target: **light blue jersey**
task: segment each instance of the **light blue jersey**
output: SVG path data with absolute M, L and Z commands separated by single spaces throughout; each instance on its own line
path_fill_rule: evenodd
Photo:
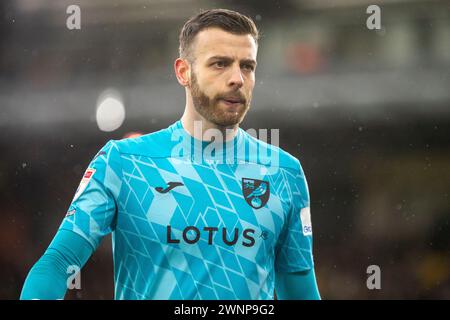
M 231 144 L 209 144 L 193 139 L 183 128 L 180 120 L 166 129 L 136 138 L 108 142 L 89 165 L 60 228 L 73 231 L 83 237 L 96 249 L 103 237 L 112 232 L 116 299 L 274 299 L 275 272 L 293 272 L 313 269 L 312 234 L 307 183 L 299 161 L 288 153 L 254 138 L 240 128 Z

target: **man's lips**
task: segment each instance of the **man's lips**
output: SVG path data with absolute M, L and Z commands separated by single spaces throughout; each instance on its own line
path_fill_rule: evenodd
M 242 99 L 238 98 L 222 98 L 224 99 L 220 99 L 228 103 L 229 104 L 241 104 L 245 102 Z
M 221 101 L 226 105 L 229 111 L 233 111 L 234 113 L 242 104 L 242 103 L 238 101 L 239 102 L 232 102 L 228 100 L 222 99 Z

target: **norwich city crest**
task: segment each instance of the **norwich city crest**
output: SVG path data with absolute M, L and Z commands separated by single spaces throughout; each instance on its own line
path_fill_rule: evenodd
M 270 194 L 269 182 L 261 180 L 254 179 L 248 178 L 242 178 L 242 187 L 243 195 L 246 201 L 249 205 L 255 209 L 258 209 L 264 206 L 268 202 Z

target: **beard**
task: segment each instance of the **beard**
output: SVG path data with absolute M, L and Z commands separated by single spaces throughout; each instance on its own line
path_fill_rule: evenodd
M 251 92 L 248 98 L 238 89 L 231 91 L 217 94 L 212 98 L 211 98 L 203 92 L 199 86 L 195 73 L 192 73 L 192 79 L 190 88 L 194 106 L 197 112 L 208 121 L 220 127 L 228 127 L 237 125 L 241 123 L 250 107 L 251 97 Z M 236 106 L 227 106 L 224 102 L 225 99 L 239 100 L 240 104 Z

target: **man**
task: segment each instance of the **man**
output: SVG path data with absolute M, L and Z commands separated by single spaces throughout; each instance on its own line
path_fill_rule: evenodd
M 96 156 L 87 169 L 66 215 L 54 239 L 45 253 L 30 271 L 23 288 L 21 299 L 59 299 L 65 296 L 68 266 L 84 266 L 104 236 L 112 232 L 116 299 L 273 299 L 275 290 L 279 299 L 320 299 L 314 273 L 312 251 L 312 233 L 309 212 L 309 198 L 306 180 L 298 160 L 280 149 L 253 138 L 239 127 L 250 105 L 255 78 L 258 32 L 252 20 L 236 12 L 221 9 L 204 11 L 187 21 L 180 33 L 180 56 L 173 64 L 178 81 L 186 90 L 186 106 L 182 118 L 166 129 L 136 138 L 108 142 Z

